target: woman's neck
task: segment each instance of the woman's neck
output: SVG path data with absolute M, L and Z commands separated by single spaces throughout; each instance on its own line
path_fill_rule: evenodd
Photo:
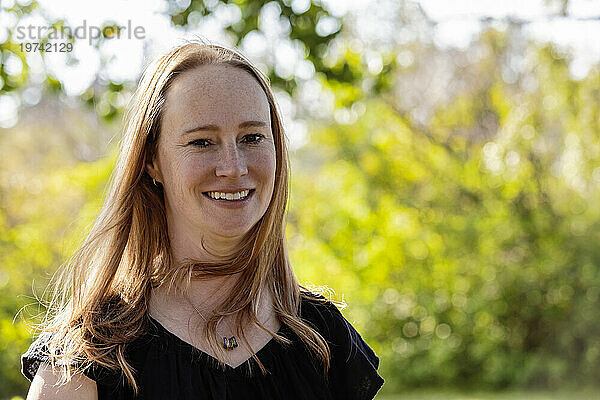
M 216 236 L 206 233 L 190 232 L 169 227 L 169 232 L 170 250 L 175 263 L 179 264 L 189 259 L 196 260 L 200 262 L 214 262 L 223 261 L 231 257 L 240 246 L 242 237 L 228 237 Z
M 229 297 L 232 289 L 235 285 L 237 281 L 237 275 L 214 277 L 200 280 L 193 280 L 181 291 L 174 288 L 170 290 L 164 285 L 152 289 L 150 304 L 150 311 L 168 310 L 168 313 L 181 313 L 188 314 L 192 311 L 199 311 L 203 317 L 207 319 L 212 316 L 215 309 Z

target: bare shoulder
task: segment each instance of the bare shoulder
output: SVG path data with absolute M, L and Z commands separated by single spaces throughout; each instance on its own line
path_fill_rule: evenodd
M 39 399 L 52 400 L 70 400 L 74 399 L 89 400 L 98 400 L 96 382 L 84 375 L 80 374 L 73 376 L 70 382 L 61 385 L 57 385 L 60 379 L 60 374 L 57 370 L 53 372 L 51 367 L 47 364 L 41 364 L 31 384 L 26 400 L 35 400 Z

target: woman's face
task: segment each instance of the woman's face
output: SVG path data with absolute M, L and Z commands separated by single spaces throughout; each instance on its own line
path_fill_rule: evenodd
M 176 78 L 167 93 L 158 143 L 157 155 L 152 164 L 148 164 L 148 173 L 163 185 L 169 232 L 176 234 L 179 240 L 197 243 L 200 236 L 215 240 L 239 237 L 249 231 L 265 213 L 273 193 L 276 167 L 276 154 L 271 124 L 269 102 L 259 83 L 246 71 L 230 66 L 205 65 L 195 69 L 186 71 Z M 210 195 L 222 197 L 223 193 L 232 200 L 211 198 Z M 248 194 L 247 197 L 236 200 L 236 196 Z

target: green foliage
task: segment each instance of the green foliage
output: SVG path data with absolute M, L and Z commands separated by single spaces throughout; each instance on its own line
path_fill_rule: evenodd
M 595 311 L 600 305 L 599 211 L 594 205 L 599 199 L 599 71 L 595 68 L 584 81 L 575 81 L 569 77 L 568 64 L 551 46 L 536 51 L 530 78 L 537 82 L 537 89 L 529 92 L 496 78 L 469 88 L 435 113 L 429 126 L 418 126 L 380 99 L 368 100 L 365 113 L 352 124 L 313 127 L 308 142 L 312 160 L 319 159 L 322 166 L 303 165 L 301 153 L 296 161 L 304 172 L 295 174 L 288 238 L 294 262 L 303 281 L 330 284 L 351 306 L 347 313 L 382 358 L 381 373 L 387 379 L 387 392 L 410 387 L 444 386 L 495 389 L 518 386 L 558 388 L 566 383 L 584 384 L 598 382 L 600 362 L 599 321 Z M 485 58 L 471 68 L 484 68 L 492 76 L 499 76 L 497 64 Z M 489 57 L 497 57 L 503 51 L 496 49 Z M 490 34 L 481 41 L 499 39 Z M 490 120 L 495 130 L 484 129 Z
M 72 166 L 65 165 L 65 154 L 59 159 L 53 158 L 52 152 L 39 151 L 35 154 L 20 151 L 21 146 L 29 150 L 35 149 L 33 132 L 20 132 L 21 138 L 3 137 L 2 163 L 0 169 L 3 177 L 0 191 L 0 296 L 0 399 L 9 398 L 15 394 L 26 394 L 27 382 L 20 372 L 20 356 L 31 342 L 34 324 L 39 323 L 44 309 L 44 300 L 48 300 L 47 286 L 53 273 L 72 251 L 100 208 L 102 192 L 114 164 L 114 156 L 88 163 L 78 163 Z M 11 151 L 6 151 L 9 143 Z

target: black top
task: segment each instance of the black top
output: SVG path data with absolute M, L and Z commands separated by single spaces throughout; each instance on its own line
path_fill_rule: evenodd
M 147 332 L 126 348 L 126 357 L 136 371 L 135 376 L 140 392 L 136 398 L 121 373 L 108 370 L 94 365 L 83 373 L 97 382 L 98 400 L 111 399 L 211 399 L 215 400 L 236 399 L 295 399 L 299 400 L 372 399 L 385 381 L 377 374 L 379 359 L 359 334 L 331 302 L 323 303 L 303 297 L 299 316 L 322 335 L 329 345 L 331 353 L 329 376 L 324 376 L 322 366 L 298 337 L 287 325 L 282 324 L 279 334 L 293 341 L 291 346 L 285 346 L 272 338 L 256 355 L 268 372 L 265 376 L 252 358 L 235 368 L 228 366 L 223 369 L 217 366 L 215 358 L 203 352 L 170 332 L 151 317 Z M 22 357 L 22 372 L 29 380 L 33 379 L 41 362 L 48 360 L 44 353 L 44 337 L 39 337 Z

